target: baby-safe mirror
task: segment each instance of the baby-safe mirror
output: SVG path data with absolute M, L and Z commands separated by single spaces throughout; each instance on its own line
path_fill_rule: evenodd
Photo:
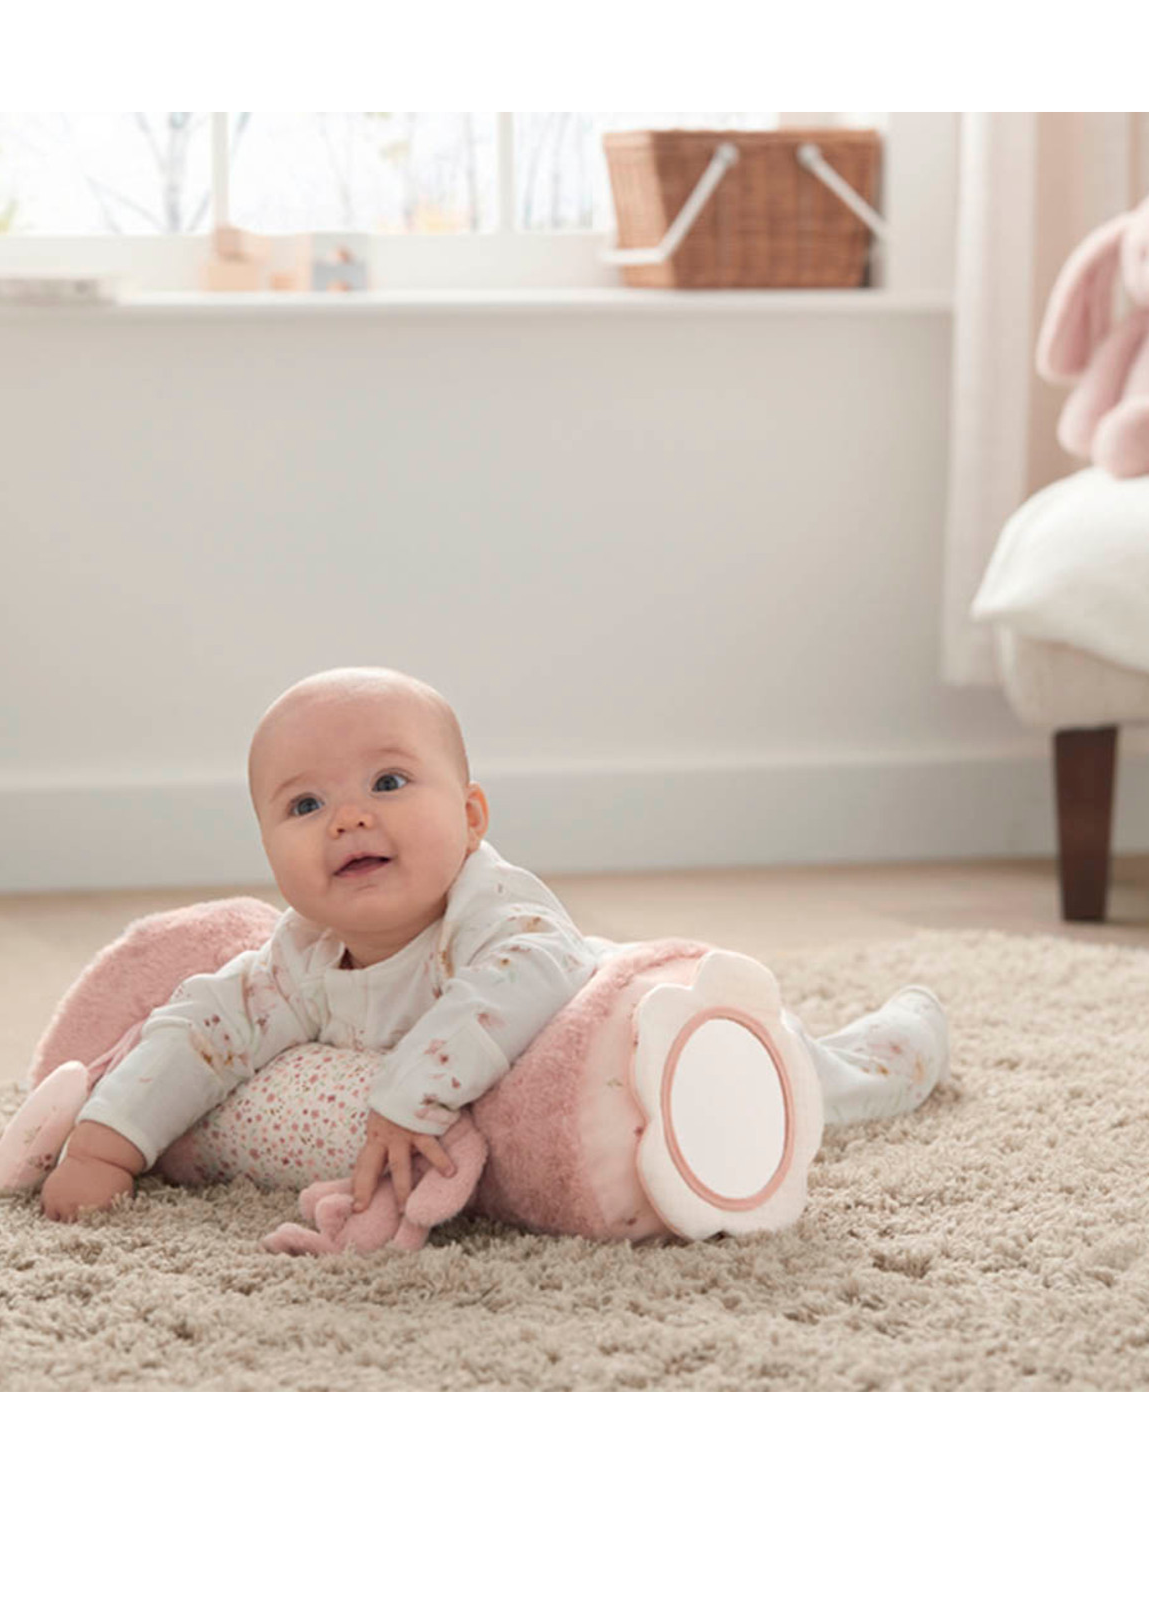
M 739 1233 L 781 1229 L 797 1220 L 805 1203 L 808 1167 L 820 1143 L 823 1120 L 820 1087 L 803 1039 L 784 1020 L 776 978 L 762 963 L 730 951 L 709 951 L 702 959 L 693 983 L 658 983 L 645 994 L 635 1009 L 631 1074 L 632 1093 L 645 1122 L 638 1141 L 636 1168 L 647 1199 L 671 1232 L 695 1241 L 720 1232 Z
M 787 1120 L 785 1095 L 778 1070 L 766 1045 L 747 1027 L 720 1015 L 704 1022 L 689 1036 L 663 1086 L 664 1125 L 696 1192 L 708 1200 L 740 1201 L 757 1197 L 771 1180 L 781 1165 L 785 1149 Z

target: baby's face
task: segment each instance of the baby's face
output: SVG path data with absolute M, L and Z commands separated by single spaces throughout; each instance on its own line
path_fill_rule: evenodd
M 405 693 L 333 693 L 302 697 L 259 739 L 252 763 L 252 792 L 266 854 L 283 898 L 303 917 L 334 932 L 350 949 L 353 966 L 368 966 L 397 952 L 444 912 L 448 892 L 468 854 L 478 848 L 489 821 L 483 789 L 462 781 L 453 755 L 423 704 Z

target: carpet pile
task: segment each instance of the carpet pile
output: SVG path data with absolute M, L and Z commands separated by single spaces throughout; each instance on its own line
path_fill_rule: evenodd
M 1102 1390 L 1149 1389 L 1149 951 L 1037 936 L 930 930 L 905 940 L 796 950 L 771 959 L 785 998 L 814 1034 L 826 1034 L 912 980 L 931 985 L 949 1008 L 953 1032 L 953 1075 L 916 1115 L 825 1134 L 801 1222 L 781 1235 L 637 1248 L 542 1237 L 463 1219 L 439 1230 L 423 1253 L 296 1259 L 263 1252 L 259 1236 L 295 1211 L 293 1195 L 261 1193 L 246 1182 L 191 1193 L 145 1178 L 133 1203 L 68 1226 L 44 1221 L 33 1198 L 0 1200 L 0 1388 L 7 1390 L 731 1390 Z M 0 1088 L 0 1121 L 18 1106 L 16 1080 Z

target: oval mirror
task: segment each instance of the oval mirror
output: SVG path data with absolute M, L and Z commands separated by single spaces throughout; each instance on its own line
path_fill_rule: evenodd
M 704 1197 L 738 1201 L 759 1198 L 782 1163 L 786 1145 L 786 1101 L 781 1078 L 769 1050 L 746 1026 L 716 1015 L 702 1024 L 688 1039 L 663 1090 L 663 1111 L 667 1132 L 696 1182 L 694 1189 Z

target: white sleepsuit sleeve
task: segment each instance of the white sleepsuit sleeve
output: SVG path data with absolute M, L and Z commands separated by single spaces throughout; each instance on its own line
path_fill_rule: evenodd
M 281 924 L 266 945 L 240 954 L 215 973 L 192 975 L 146 1019 L 139 1043 L 100 1080 L 76 1120 L 102 1123 L 127 1137 L 144 1155 L 148 1169 L 169 1145 L 249 1077 L 288 1048 L 317 1038 L 320 1020 L 300 992 L 305 957 Z
M 458 1109 L 474 1101 L 500 1079 L 557 1012 L 568 1003 L 593 974 L 598 958 L 574 927 L 561 916 L 531 911 L 504 916 L 473 949 L 464 951 L 465 964 L 452 966 L 440 997 L 386 1056 L 370 1095 L 371 1109 L 417 1133 L 440 1135 L 453 1123 Z

